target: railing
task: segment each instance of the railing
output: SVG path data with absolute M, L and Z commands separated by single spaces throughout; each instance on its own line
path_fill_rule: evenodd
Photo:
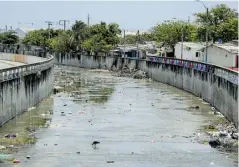
M 10 80 L 22 77 L 23 76 L 28 75 L 34 73 L 38 73 L 53 66 L 54 61 L 54 57 L 50 55 L 47 56 L 48 59 L 44 61 L 36 63 L 24 65 L 19 65 L 21 66 L 14 67 L 3 69 L 0 70 L 0 82 L 7 81 L 5 80 Z
M 185 60 L 181 59 L 171 58 L 165 57 L 147 56 L 146 61 L 152 62 L 156 62 L 164 64 L 169 64 L 183 67 L 205 72 L 212 73 L 217 76 L 225 79 L 234 84 L 238 85 L 238 75 L 239 73 L 236 71 L 228 69 L 227 68 L 212 64 L 205 63 L 201 62 Z

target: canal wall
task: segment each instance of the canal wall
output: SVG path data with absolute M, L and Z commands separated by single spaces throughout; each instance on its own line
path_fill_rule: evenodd
M 54 61 L 53 57 L 49 55 L 45 58 L 24 55 L 20 54 L 16 54 L 0 53 L 0 59 L 4 60 L 15 61 L 26 63 L 26 65 L 23 65 L 9 68 L 1 69 L 0 72 L 0 125 L 1 125 L 30 108 L 36 105 L 51 94 L 53 88 L 54 80 L 54 70 L 53 72 Z
M 113 68 L 119 70 L 126 65 L 130 68 L 137 68 L 146 72 L 148 72 L 149 76 L 153 79 L 160 82 L 171 85 L 191 93 L 202 98 L 213 106 L 219 111 L 230 121 L 234 123 L 237 128 L 238 126 L 238 73 L 234 71 L 218 66 L 210 64 L 185 60 L 176 59 L 172 58 L 147 57 L 147 59 L 141 60 L 132 59 L 128 58 L 114 57 L 89 56 L 83 55 L 56 54 L 54 55 L 55 63 L 58 64 L 81 67 L 82 68 L 104 68 L 112 70 Z

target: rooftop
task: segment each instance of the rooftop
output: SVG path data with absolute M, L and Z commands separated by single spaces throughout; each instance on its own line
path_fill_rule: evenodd
M 234 54 L 238 54 L 238 47 L 239 46 L 228 43 L 224 43 L 226 44 L 214 44 L 214 46 L 218 46 L 217 47 L 225 50 L 229 52 Z
M 206 46 L 205 45 L 204 43 L 200 43 L 188 42 L 183 42 L 183 45 L 187 47 L 193 48 L 200 49 Z M 180 44 L 181 44 L 181 42 L 177 42 Z

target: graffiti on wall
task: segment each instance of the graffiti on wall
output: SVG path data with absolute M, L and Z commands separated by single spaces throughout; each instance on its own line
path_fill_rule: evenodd
M 186 60 L 180 60 L 171 58 L 161 57 L 148 57 L 147 60 L 153 62 L 159 62 L 159 63 L 175 65 L 181 66 L 187 68 L 191 68 L 196 70 L 205 72 L 212 73 L 227 80 L 232 83 L 237 84 L 238 84 L 238 74 L 227 70 L 226 69 L 218 68 L 216 66 L 204 64 L 199 62 L 193 62 Z

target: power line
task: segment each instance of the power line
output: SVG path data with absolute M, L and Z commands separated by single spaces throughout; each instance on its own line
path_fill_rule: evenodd
M 66 28 L 66 22 L 70 23 L 69 22 L 69 20 L 60 20 L 59 23 L 59 25 L 63 25 L 64 27 L 64 32 Z M 63 22 L 63 24 L 60 23 Z

